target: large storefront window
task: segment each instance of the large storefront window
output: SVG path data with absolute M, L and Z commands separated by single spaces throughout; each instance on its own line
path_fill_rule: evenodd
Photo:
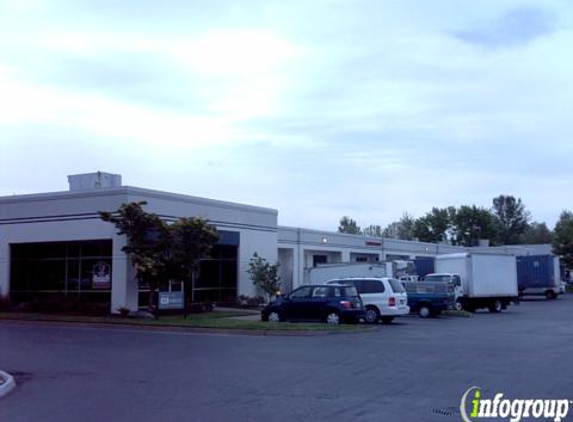
M 220 302 L 234 302 L 237 295 L 237 276 L 238 272 L 237 255 L 238 247 L 231 245 L 216 245 L 211 252 L 210 257 L 201 261 L 199 274 L 192 292 L 192 300 L 195 302 L 207 301 Z
M 234 303 L 237 297 L 238 275 L 238 251 L 240 240 L 239 232 L 219 231 L 220 236 L 220 240 L 211 250 L 210 255 L 201 261 L 199 271 L 194 282 L 188 284 L 184 287 L 179 283 L 169 283 L 169 290 L 174 291 L 188 288 L 187 295 L 188 300 L 195 302 L 221 302 Z M 149 286 L 139 285 L 139 305 L 144 306 L 149 303 Z
M 64 296 L 71 297 L 80 297 L 88 301 L 101 302 L 109 302 L 111 297 L 112 240 L 89 240 L 91 241 L 54 242 L 11 244 L 11 264 L 10 279 L 12 300 L 16 302 L 39 300 Z

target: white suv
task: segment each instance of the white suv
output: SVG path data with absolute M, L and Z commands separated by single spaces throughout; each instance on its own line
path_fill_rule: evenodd
M 363 301 L 365 313 L 364 319 L 366 323 L 375 323 L 380 320 L 384 323 L 391 323 L 396 316 L 405 315 L 409 314 L 410 310 L 408 304 L 407 294 L 400 281 L 390 278 L 341 278 L 328 281 L 327 284 L 346 284 L 355 286 Z

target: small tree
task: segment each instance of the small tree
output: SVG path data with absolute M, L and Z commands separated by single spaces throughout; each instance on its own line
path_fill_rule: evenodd
M 181 282 L 189 281 L 199 265 L 200 260 L 208 254 L 212 247 L 219 239 L 219 235 L 215 227 L 209 224 L 207 220 L 195 217 L 180 218 L 172 224 L 168 224 L 155 214 L 144 211 L 142 207 L 145 202 L 123 204 L 116 212 L 100 212 L 100 218 L 104 221 L 114 224 L 118 230 L 118 234 L 127 236 L 127 243 L 123 250 L 129 257 L 140 283 L 148 285 L 153 292 L 171 280 Z M 153 305 L 153 299 L 151 294 L 149 305 Z
M 255 252 L 249 263 L 249 268 L 247 271 L 249 274 L 254 286 L 265 293 L 269 302 L 271 297 L 279 292 L 281 286 L 280 277 L 278 273 L 280 263 L 272 264 L 265 259 L 261 257 Z

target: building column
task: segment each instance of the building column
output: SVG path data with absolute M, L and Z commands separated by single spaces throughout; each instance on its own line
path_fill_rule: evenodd
M 0 241 L 0 297 L 9 295 L 10 285 L 10 267 L 9 244 L 4 241 Z
M 132 266 L 129 262 L 128 257 L 122 249 L 126 245 L 126 240 L 124 236 L 114 236 L 113 240 L 112 257 L 112 282 L 111 305 L 111 313 L 118 313 L 120 308 L 125 307 L 129 309 L 133 312 L 138 310 L 138 289 L 137 282 L 134 276 L 134 271 Z

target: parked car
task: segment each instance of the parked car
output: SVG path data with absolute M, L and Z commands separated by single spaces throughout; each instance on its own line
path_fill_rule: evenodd
M 278 322 L 283 321 L 292 321 L 296 320 L 305 321 L 317 320 L 326 322 L 330 324 L 337 324 L 341 322 L 352 323 L 358 323 L 365 313 L 362 301 L 354 286 L 330 284 L 331 285 L 302 286 L 294 290 L 289 294 L 280 298 L 266 306 L 261 312 L 262 321 Z
M 442 311 L 456 308 L 456 298 L 453 284 L 446 282 L 437 282 L 425 281 L 421 282 L 405 281 L 401 281 L 408 295 L 408 304 L 412 312 L 418 313 L 420 317 L 424 318 L 431 317 L 436 317 L 440 315 Z
M 382 278 L 342 278 L 329 281 L 327 284 L 338 284 L 351 285 L 356 288 L 362 299 L 364 306 L 364 321 L 371 324 L 376 323 L 381 320 L 384 323 L 391 323 L 396 316 L 407 315 L 410 311 L 407 294 L 402 285 L 397 279 L 384 277 Z

